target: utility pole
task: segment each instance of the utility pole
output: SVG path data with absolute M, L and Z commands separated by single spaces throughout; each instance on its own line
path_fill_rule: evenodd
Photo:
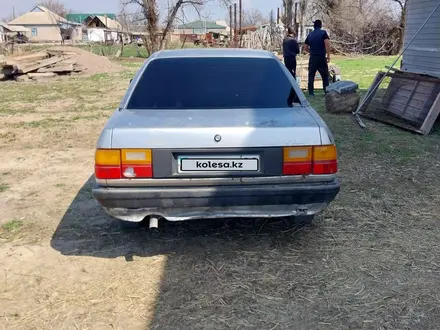
M 238 4 L 234 3 L 234 47 L 238 46 L 236 45 L 237 41 L 237 5 Z
M 239 48 L 241 48 L 242 36 L 242 0 L 239 0 L 239 39 L 240 43 L 239 44 Z
M 231 4 L 229 9 L 230 19 L 230 40 L 232 43 L 233 37 L 233 11 L 232 6 Z
M 13 19 L 17 18 L 16 17 L 15 10 L 15 6 L 13 6 Z
M 299 26 L 297 18 L 298 12 L 298 2 L 295 2 L 294 17 L 294 27 L 298 40 L 300 40 L 299 31 Z M 301 32 L 302 34 L 302 31 Z

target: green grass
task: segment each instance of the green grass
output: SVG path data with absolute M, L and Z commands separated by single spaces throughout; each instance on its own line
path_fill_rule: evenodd
M 341 69 L 342 79 L 345 80 L 351 80 L 359 84 L 359 89 L 368 89 L 373 81 L 378 71 L 386 70 L 385 66 L 391 66 L 397 57 L 398 56 L 366 56 L 359 58 L 335 58 L 334 63 Z M 400 66 L 400 61 L 395 65 L 398 69 Z
M 8 222 L 7 222 L 1 226 L 2 229 L 7 232 L 15 232 L 24 226 L 24 222 L 21 220 L 13 220 Z
M 9 185 L 2 183 L 0 185 L 0 192 L 3 192 L 9 189 Z M 3 175 L 5 175 L 4 173 Z

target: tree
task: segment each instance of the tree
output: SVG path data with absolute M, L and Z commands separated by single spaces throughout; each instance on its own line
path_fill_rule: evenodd
M 66 17 L 66 16 L 69 12 L 66 8 L 64 4 L 57 0 L 43 0 L 38 4 L 40 5 L 47 8 L 48 9 L 52 12 L 62 17 Z
M 401 11 L 400 15 L 399 34 L 399 51 L 403 50 L 404 38 L 404 34 L 406 18 L 407 8 L 407 0 L 391 0 L 396 3 L 400 6 Z
M 308 0 L 308 7 L 322 19 L 325 26 L 329 31 L 331 35 L 333 49 L 342 54 L 370 54 L 391 55 L 396 54 L 399 50 L 399 32 L 398 28 L 399 22 L 395 19 L 395 14 L 391 5 L 392 1 L 386 0 Z
M 243 23 L 245 26 L 248 25 L 259 25 L 263 24 L 267 22 L 267 20 L 264 16 L 264 15 L 260 10 L 253 8 L 252 9 L 244 10 L 243 15 Z
M 285 15 L 284 20 L 284 22 L 283 22 L 286 27 L 293 27 L 293 14 L 294 0 L 283 0 L 283 6 Z
M 138 6 L 143 17 L 142 21 L 144 22 L 146 31 L 148 35 L 144 41 L 148 51 L 150 54 L 154 52 L 165 48 L 167 38 L 176 20 L 177 15 L 179 11 L 183 11 L 188 7 L 193 7 L 200 15 L 200 11 L 208 2 L 218 1 L 225 5 L 229 4 L 231 0 L 173 0 L 169 7 L 168 11 L 165 15 L 165 20 L 164 27 L 161 33 L 158 33 L 160 13 L 160 11 L 157 0 L 123 0 L 124 5 L 133 4 Z

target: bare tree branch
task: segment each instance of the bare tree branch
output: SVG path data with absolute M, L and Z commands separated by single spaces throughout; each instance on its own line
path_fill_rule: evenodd
M 148 35 L 146 46 L 151 55 L 151 53 L 165 48 L 166 44 L 167 38 L 177 18 L 177 13 L 187 7 L 191 7 L 195 9 L 197 13 L 201 16 L 200 9 L 209 2 L 217 1 L 224 5 L 230 4 L 230 0 L 174 0 L 174 4 L 169 9 L 166 15 L 164 27 L 161 33 L 158 36 L 158 24 L 160 13 L 160 11 L 156 0 L 123 0 L 123 4 L 135 4 L 141 9 L 146 27 L 146 31 Z
M 69 12 L 65 6 L 64 4 L 57 0 L 43 0 L 38 4 L 40 5 L 47 8 L 48 9 L 52 12 L 62 17 L 66 17 L 66 16 Z

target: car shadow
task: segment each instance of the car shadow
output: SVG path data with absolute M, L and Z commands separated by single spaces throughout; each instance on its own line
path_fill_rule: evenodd
M 300 251 L 306 251 L 306 257 L 314 254 L 318 226 L 297 227 L 285 219 L 238 219 L 216 220 L 194 220 L 182 222 L 174 222 L 162 221 L 159 226 L 163 235 L 159 238 L 150 237 L 146 228 L 131 230 L 122 230 L 117 222 L 110 218 L 94 200 L 91 193 L 95 177 L 91 176 L 79 191 L 62 218 L 51 240 L 51 247 L 66 256 L 89 256 L 99 258 L 113 258 L 124 257 L 127 263 L 139 257 L 150 257 L 166 255 L 166 260 L 155 306 L 153 319 L 145 328 L 150 329 L 206 329 L 216 325 L 220 328 L 225 328 L 224 319 L 231 318 L 231 308 L 217 310 L 217 304 L 231 303 L 236 309 L 235 299 L 246 301 L 245 288 L 237 287 L 226 288 L 219 284 L 224 281 L 238 285 L 245 282 L 259 292 L 251 296 L 258 298 L 258 294 L 270 296 L 272 288 L 282 289 L 283 285 L 279 286 L 275 275 L 282 269 L 278 276 L 296 277 L 292 262 Z M 246 319 L 265 328 L 272 328 L 276 323 L 255 319 L 240 316 L 231 322 L 237 325 Z M 214 299 L 219 295 L 227 294 L 217 303 L 205 305 L 207 299 Z M 271 276 L 272 285 L 258 288 L 266 276 Z M 199 303 L 206 306 L 204 312 L 197 311 Z M 254 301 L 251 308 L 257 308 L 261 301 Z M 224 301 L 231 298 L 231 302 Z
M 51 240 L 51 247 L 64 255 L 79 256 L 91 256 L 101 258 L 115 258 L 123 256 L 129 259 L 134 256 L 152 256 L 160 254 L 180 252 L 191 246 L 200 246 L 200 244 L 211 244 L 214 237 L 216 242 L 234 239 L 251 239 L 269 237 L 279 238 L 283 236 L 291 238 L 293 233 L 300 234 L 315 227 L 299 228 L 290 221 L 284 218 L 268 219 L 263 218 L 253 219 L 244 218 L 195 220 L 179 222 L 160 221 L 159 226 L 161 233 L 159 239 L 148 235 L 148 224 L 146 223 L 135 229 L 124 229 L 120 227 L 119 223 L 109 216 L 93 198 L 92 191 L 95 176 L 91 175 L 81 188 L 63 216 L 54 233 Z

